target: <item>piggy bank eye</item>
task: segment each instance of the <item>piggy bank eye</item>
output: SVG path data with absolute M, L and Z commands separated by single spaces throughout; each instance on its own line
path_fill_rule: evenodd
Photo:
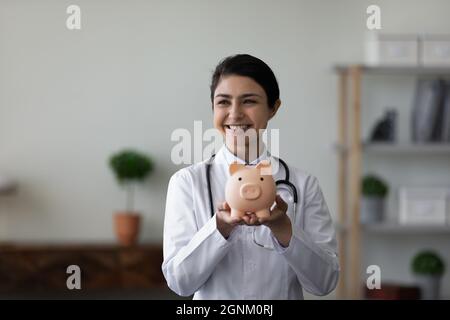
M 264 181 L 264 178 L 262 177 L 259 179 L 262 181 Z
M 240 177 L 237 179 L 240 181 L 243 179 Z

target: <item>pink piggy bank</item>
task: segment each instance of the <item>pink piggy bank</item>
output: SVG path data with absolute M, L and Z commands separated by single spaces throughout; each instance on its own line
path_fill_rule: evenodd
M 227 182 L 225 190 L 225 199 L 231 209 L 231 217 L 242 217 L 248 212 L 254 212 L 258 218 L 270 216 L 270 208 L 274 202 L 276 197 L 276 185 L 272 173 L 270 161 L 264 160 L 259 163 L 256 167 L 246 166 L 244 164 L 232 163 L 229 168 L 230 176 Z

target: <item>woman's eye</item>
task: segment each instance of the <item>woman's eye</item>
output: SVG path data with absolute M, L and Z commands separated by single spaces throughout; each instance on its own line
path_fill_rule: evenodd
M 227 100 L 221 100 L 216 103 L 219 105 L 226 105 L 230 102 Z

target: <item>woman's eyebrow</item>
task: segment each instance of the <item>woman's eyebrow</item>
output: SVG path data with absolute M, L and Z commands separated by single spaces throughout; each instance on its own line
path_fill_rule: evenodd
M 254 96 L 261 97 L 259 94 L 253 93 L 246 93 L 244 94 L 243 94 L 239 97 L 242 98 L 250 97 Z
M 254 93 L 247 93 L 240 95 L 239 98 L 245 98 L 254 96 L 261 97 L 261 95 Z M 215 98 L 220 97 L 222 97 L 230 99 L 232 98 L 232 96 L 227 94 L 220 93 L 216 95 Z
M 221 97 L 228 98 L 232 98 L 232 96 L 231 95 L 219 93 L 219 94 L 216 95 L 215 98 Z

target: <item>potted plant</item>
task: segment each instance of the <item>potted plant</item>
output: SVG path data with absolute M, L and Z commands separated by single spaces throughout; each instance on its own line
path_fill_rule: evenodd
M 362 198 L 361 209 L 360 222 L 364 224 L 377 223 L 381 222 L 383 218 L 384 214 L 385 202 L 385 198 L 387 194 L 389 189 L 387 183 L 383 181 L 380 177 L 372 174 L 364 176 L 362 183 Z
M 136 243 L 140 228 L 140 213 L 134 210 L 134 190 L 138 182 L 142 182 L 153 170 L 154 165 L 150 157 L 134 150 L 124 150 L 112 155 L 109 160 L 109 164 L 115 175 L 120 185 L 124 186 L 126 190 L 126 210 L 117 212 L 114 216 L 115 231 L 120 243 L 124 245 L 131 245 Z
M 413 259 L 411 265 L 412 270 L 416 278 L 417 283 L 421 289 L 421 293 L 422 299 L 432 299 L 434 300 L 439 298 L 440 282 L 445 270 L 445 265 L 443 261 L 438 254 L 433 251 L 429 250 L 425 250 L 416 254 Z

